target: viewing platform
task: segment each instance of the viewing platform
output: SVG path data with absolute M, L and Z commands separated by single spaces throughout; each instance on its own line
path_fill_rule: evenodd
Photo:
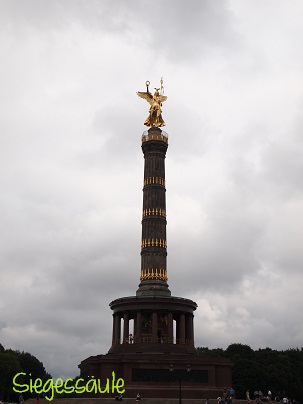
M 162 141 L 168 144 L 168 134 L 163 130 L 159 128 L 151 127 L 148 131 L 144 131 L 141 138 L 142 142 L 143 143 L 154 140 L 158 141 Z

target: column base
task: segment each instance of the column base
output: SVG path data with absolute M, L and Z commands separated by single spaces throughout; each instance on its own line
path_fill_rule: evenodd
M 140 283 L 139 288 L 136 292 L 136 297 L 143 296 L 154 296 L 165 297 L 169 297 L 171 296 L 171 292 L 168 287 L 168 283 L 160 281 L 147 280 Z

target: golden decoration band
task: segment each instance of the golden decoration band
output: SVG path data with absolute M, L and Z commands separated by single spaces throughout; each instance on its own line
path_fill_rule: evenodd
M 168 137 L 164 136 L 166 135 L 155 133 L 150 134 L 142 135 L 142 139 L 141 137 L 142 143 L 152 140 L 155 140 L 162 141 L 168 144 Z
M 149 185 L 161 185 L 165 187 L 165 179 L 161 177 L 146 177 L 148 178 L 144 178 L 144 183 L 143 181 L 144 186 Z
M 140 281 L 147 280 L 161 280 L 166 281 L 168 280 L 167 273 L 165 269 L 157 269 L 149 268 L 147 269 L 142 269 L 141 272 Z
M 156 239 L 153 238 L 149 239 L 143 239 L 141 245 L 141 250 L 142 248 L 151 247 L 158 247 L 167 248 L 167 245 L 166 240 L 162 239 L 154 238 Z
M 164 217 L 165 219 L 166 215 L 166 211 L 163 209 L 159 208 L 154 208 L 150 209 L 150 208 L 148 209 L 144 209 L 143 212 L 142 216 L 143 218 L 147 216 L 155 215 Z

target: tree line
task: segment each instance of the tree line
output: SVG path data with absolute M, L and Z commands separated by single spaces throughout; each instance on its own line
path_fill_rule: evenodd
M 239 343 L 235 343 L 228 346 L 226 350 L 220 349 L 210 349 L 206 347 L 201 347 L 197 348 L 197 354 L 204 356 L 218 356 L 230 358 L 233 363 L 232 377 L 233 387 L 236 392 L 236 398 L 241 399 L 245 399 L 247 389 L 250 393 L 250 398 L 253 399 L 255 391 L 262 391 L 266 396 L 269 389 L 273 398 L 277 397 L 281 400 L 285 397 L 302 402 L 303 400 L 303 348 L 288 349 L 280 351 L 269 348 L 254 350 L 247 345 Z
M 51 378 L 50 374 L 46 372 L 43 363 L 34 356 L 27 352 L 9 349 L 5 350 L 3 346 L 0 343 L 0 400 L 10 402 L 19 402 L 19 395 L 13 391 L 13 379 L 16 374 L 23 372 L 27 374 L 31 373 L 32 379 L 40 378 L 44 380 Z M 23 393 L 24 400 L 28 398 L 32 395 L 29 393 Z

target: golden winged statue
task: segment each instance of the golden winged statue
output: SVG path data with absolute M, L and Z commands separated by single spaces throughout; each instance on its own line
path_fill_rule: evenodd
M 150 127 L 161 127 L 166 125 L 162 117 L 162 112 L 161 107 L 163 102 L 167 100 L 167 96 L 163 96 L 163 81 L 161 77 L 161 88 L 155 88 L 155 92 L 153 96 L 149 89 L 150 82 L 146 80 L 146 84 L 147 92 L 137 92 L 138 96 L 148 101 L 149 105 L 150 103 L 149 115 L 143 124 Z

